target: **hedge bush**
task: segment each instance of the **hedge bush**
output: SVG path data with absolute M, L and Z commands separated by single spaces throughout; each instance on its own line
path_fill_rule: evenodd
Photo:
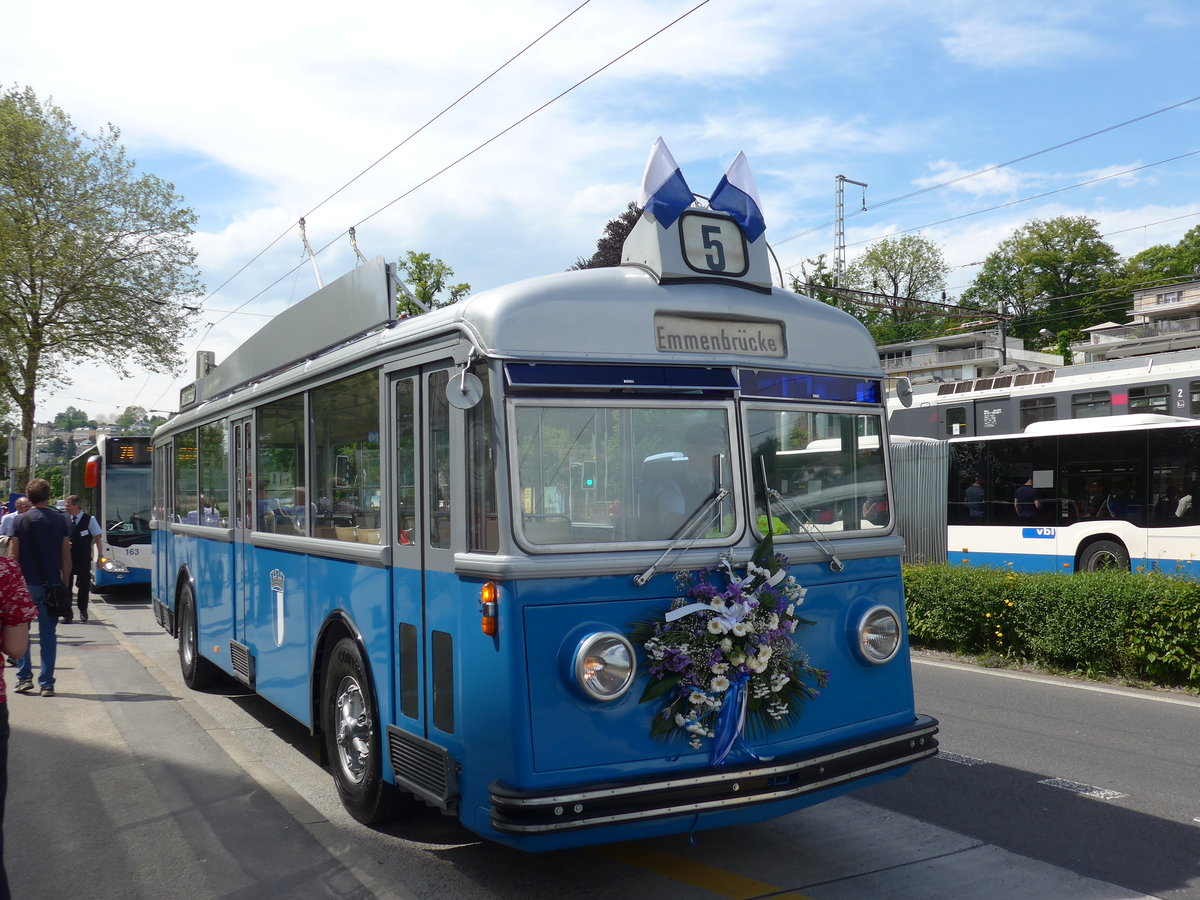
M 988 654 L 1093 676 L 1148 680 L 1159 685 L 1200 689 L 1200 584 L 1155 573 L 1135 574 L 1117 572 L 1020 574 L 1002 569 L 939 565 L 914 565 L 903 568 L 908 620 L 912 645 L 973 654 Z

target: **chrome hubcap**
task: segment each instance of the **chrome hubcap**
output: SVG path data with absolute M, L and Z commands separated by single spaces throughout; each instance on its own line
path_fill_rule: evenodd
M 337 689 L 334 705 L 335 727 L 335 738 L 341 770 L 348 779 L 360 784 L 365 776 L 369 759 L 372 724 L 363 693 L 358 683 L 353 678 L 347 677 L 342 679 Z

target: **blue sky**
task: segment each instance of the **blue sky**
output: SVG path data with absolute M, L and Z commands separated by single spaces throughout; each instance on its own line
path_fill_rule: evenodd
M 201 218 L 194 241 L 208 295 L 178 378 L 142 373 L 123 383 L 100 364 L 92 377 L 39 394 L 39 421 L 73 404 L 94 415 L 117 414 L 128 404 L 172 410 L 199 348 L 224 356 L 268 318 L 316 287 L 294 224 L 303 214 L 326 281 L 350 269 L 354 258 L 344 231 L 354 224 L 363 253 L 394 258 L 411 249 L 443 258 L 475 290 L 563 269 L 592 251 L 605 223 L 635 198 L 650 145 L 662 135 L 695 193 L 708 195 L 739 150 L 746 153 L 763 201 L 768 238 L 786 271 L 834 247 L 835 176 L 868 183 L 864 213 L 860 188 L 846 186 L 846 237 L 850 259 L 879 237 L 916 230 L 941 246 L 951 268 L 950 293 L 960 294 L 994 246 L 1031 218 L 1086 214 L 1123 255 L 1175 240 L 1200 222 L 1200 110 L 1194 51 L 1200 34 L 1200 7 L 1190 0 L 1128 2 L 993 0 L 707 0 L 527 0 L 437 4 L 214 1 L 197 7 L 127 0 L 115 6 L 64 0 L 7 10 L 0 38 L 0 82 L 30 86 L 65 109 L 83 131 L 113 122 L 142 168 L 172 182 Z M 568 19 L 412 140 L 404 139 L 570 13 Z M 414 186 L 491 139 L 489 144 L 414 192 Z M 514 124 L 605 65 L 605 69 L 520 124 Z M 935 188 L 968 173 L 1028 156 L 1015 164 Z M 1114 127 L 1181 102 L 1176 109 Z

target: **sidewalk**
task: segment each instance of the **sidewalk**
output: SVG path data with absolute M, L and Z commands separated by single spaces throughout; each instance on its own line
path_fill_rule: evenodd
M 5 859 L 14 898 L 237 897 L 369 897 L 374 895 L 312 835 L 314 811 L 301 800 L 285 810 L 288 791 L 269 791 L 221 746 L 221 729 L 202 726 L 207 716 L 155 674 L 157 668 L 108 622 L 103 600 L 90 606 L 91 622 L 59 626 L 56 697 L 14 694 L 15 669 L 8 666 L 7 679 L 11 729 L 8 770 L 9 788 L 5 820 Z M 36 635 L 31 638 L 35 676 L 39 659 Z

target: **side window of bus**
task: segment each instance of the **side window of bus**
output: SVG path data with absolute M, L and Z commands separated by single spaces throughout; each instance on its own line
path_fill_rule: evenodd
M 229 520 L 228 490 L 229 470 L 229 453 L 228 432 L 225 421 L 203 425 L 199 430 L 199 504 L 194 513 L 196 524 L 218 527 L 226 525 Z M 190 510 L 188 521 L 191 521 L 193 514 Z
M 494 456 L 493 407 L 490 401 L 488 370 L 486 364 L 480 363 L 471 370 L 483 384 L 483 399 L 465 412 L 466 444 L 466 468 L 469 490 L 467 499 L 469 514 L 468 550 L 480 552 L 496 552 L 499 546 L 496 501 L 496 481 Z
M 190 430 L 176 434 L 174 441 L 175 454 L 174 477 L 174 510 L 173 521 L 179 523 L 188 522 L 188 513 L 198 509 L 197 469 L 197 448 L 196 431 Z
M 378 544 L 382 543 L 379 376 L 372 370 L 351 376 L 312 391 L 312 453 L 317 499 L 315 503 L 297 504 L 287 511 L 301 528 L 307 521 L 315 521 L 314 536 L 359 543 Z
M 950 436 L 962 435 L 966 434 L 966 407 L 950 407 L 946 409 L 945 418 L 945 426 L 946 434 Z
M 395 462 L 396 482 L 395 486 L 396 508 L 396 541 L 402 545 L 414 545 L 418 539 L 416 504 L 417 489 L 416 470 L 415 379 L 410 377 L 398 380 L 395 386 L 395 436 L 396 458 Z
M 294 396 L 263 406 L 257 413 L 258 457 L 258 483 L 256 487 L 256 530 L 292 535 L 304 533 L 302 525 L 290 511 L 298 506 L 305 507 L 304 424 L 304 396 Z
M 427 400 L 429 412 L 428 439 L 428 470 L 427 493 L 429 509 L 429 546 L 437 548 L 450 548 L 451 538 L 450 447 L 450 407 L 446 397 L 446 389 L 449 378 L 449 370 L 442 369 L 430 373 L 427 378 Z

